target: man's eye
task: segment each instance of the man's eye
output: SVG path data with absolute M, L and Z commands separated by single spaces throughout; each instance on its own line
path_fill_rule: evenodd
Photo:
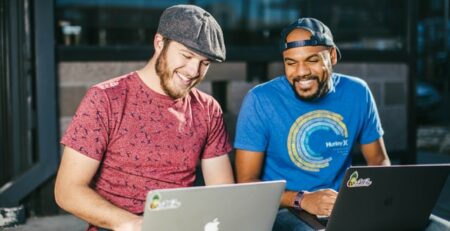
M 187 59 L 190 59 L 191 57 L 191 56 L 184 54 L 182 54 L 183 57 Z

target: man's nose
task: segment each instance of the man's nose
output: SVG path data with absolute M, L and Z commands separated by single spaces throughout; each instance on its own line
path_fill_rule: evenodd
M 299 63 L 296 69 L 296 74 L 299 76 L 309 76 L 311 74 L 311 70 L 309 66 L 307 64 L 303 63 Z

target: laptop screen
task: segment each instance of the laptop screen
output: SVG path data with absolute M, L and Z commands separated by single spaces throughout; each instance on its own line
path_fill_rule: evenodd
M 169 189 L 154 190 L 148 193 L 144 213 L 143 230 L 174 231 L 196 230 L 213 231 L 227 230 L 240 231 L 256 230 L 261 231 L 271 231 L 278 210 L 280 199 L 285 187 L 285 181 L 269 181 L 262 182 L 224 185 Z
M 430 215 L 433 209 L 450 172 L 450 164 L 436 164 L 432 165 L 405 165 L 383 166 L 355 166 L 348 168 L 341 186 L 331 215 L 328 220 L 326 227 L 326 231 L 343 230 L 423 230 L 427 223 Z M 318 222 L 316 217 L 309 214 L 294 213 L 316 230 L 323 230 L 325 227 Z

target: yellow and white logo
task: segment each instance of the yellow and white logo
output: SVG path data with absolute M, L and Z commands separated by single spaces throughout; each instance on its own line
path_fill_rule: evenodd
M 317 172 L 321 169 L 329 166 L 329 162 L 333 159 L 331 155 L 325 153 L 331 153 L 336 155 L 341 153 L 346 154 L 349 147 L 347 126 L 343 122 L 343 117 L 336 113 L 325 110 L 317 110 L 305 114 L 299 117 L 292 125 L 289 132 L 287 144 L 288 151 L 291 161 L 303 170 Z M 332 150 L 331 152 L 327 150 Z
M 151 199 L 151 201 L 149 205 L 149 209 L 151 210 L 170 209 L 176 209 L 180 207 L 181 206 L 181 202 L 177 199 L 167 199 L 163 200 L 160 194 L 154 194 Z
M 358 180 L 358 172 L 356 171 L 354 171 L 350 176 L 349 180 L 347 182 L 347 187 L 351 188 L 358 187 L 369 187 L 372 183 L 371 179 L 369 178 L 364 178 L 366 179 L 360 178 Z

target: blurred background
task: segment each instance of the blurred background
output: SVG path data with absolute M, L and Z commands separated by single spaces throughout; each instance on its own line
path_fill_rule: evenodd
M 61 150 L 59 140 L 88 87 L 94 84 L 141 68 L 153 54 L 152 43 L 160 15 L 166 7 L 176 4 L 195 4 L 209 11 L 223 28 L 227 50 L 227 62 L 213 65 L 199 88 L 215 97 L 223 107 L 228 128 L 233 138 L 235 122 L 243 96 L 253 86 L 283 74 L 283 67 L 278 49 L 279 34 L 282 28 L 299 17 L 316 17 L 329 26 L 343 57 L 335 67 L 335 71 L 360 77 L 367 81 L 374 95 L 385 131 L 384 137 L 389 155 L 395 164 L 407 164 L 438 162 L 450 162 L 450 99 L 450 76 L 449 69 L 450 33 L 449 0 L 333 0 L 189 0 L 185 1 L 165 0 L 0 0 L 0 204 L 0 208 L 21 208 L 23 218 L 64 214 L 54 203 L 53 194 L 54 177 L 59 163 Z M 441 214 L 450 215 L 450 197 L 448 205 L 437 208 Z M 362 160 L 355 150 L 355 164 Z

